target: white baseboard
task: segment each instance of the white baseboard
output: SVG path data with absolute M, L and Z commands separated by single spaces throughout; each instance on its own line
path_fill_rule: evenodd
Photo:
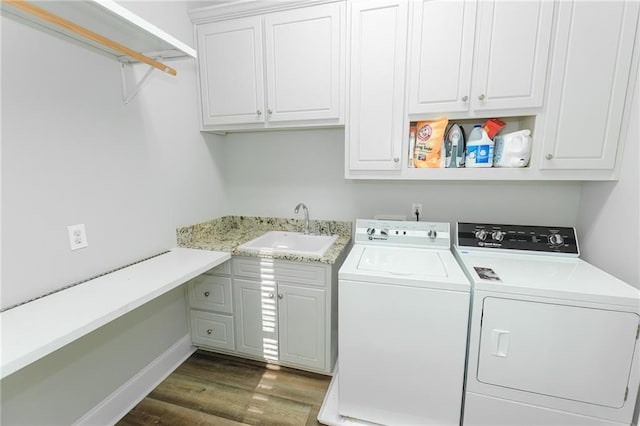
M 172 372 L 197 350 L 191 343 L 191 337 L 188 333 L 182 338 L 114 392 L 88 412 L 74 424 L 79 425 L 113 425 L 118 421 L 140 402 Z

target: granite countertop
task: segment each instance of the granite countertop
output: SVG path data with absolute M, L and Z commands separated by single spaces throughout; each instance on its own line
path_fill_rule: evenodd
M 324 263 L 333 264 L 350 244 L 351 236 L 352 222 L 310 220 L 310 229 L 316 229 L 316 223 L 320 224 L 322 234 L 326 234 L 329 228 L 333 234 L 338 234 L 338 238 L 322 257 L 281 253 L 263 254 L 239 249 L 238 246 L 273 230 L 299 232 L 303 229 L 304 221 L 297 219 L 239 216 L 225 216 L 213 220 L 177 229 L 177 239 L 178 247 L 201 249 L 228 252 L 235 256 L 265 257 L 295 261 Z

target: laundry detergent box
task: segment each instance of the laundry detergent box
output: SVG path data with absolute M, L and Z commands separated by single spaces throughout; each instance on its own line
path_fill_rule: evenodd
M 449 120 L 445 117 L 439 118 L 440 119 L 421 121 L 417 122 L 416 131 L 416 138 L 414 154 L 414 166 L 417 168 L 439 168 L 444 166 L 445 157 L 442 150 L 445 131 Z

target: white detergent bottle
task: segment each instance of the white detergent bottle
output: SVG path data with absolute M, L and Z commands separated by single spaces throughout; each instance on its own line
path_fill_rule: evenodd
M 480 124 L 475 125 L 467 141 L 465 161 L 465 167 L 470 168 L 493 167 L 494 147 L 494 142 L 488 136 Z

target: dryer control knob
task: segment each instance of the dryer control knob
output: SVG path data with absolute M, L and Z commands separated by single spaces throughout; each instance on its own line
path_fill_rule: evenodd
M 506 232 L 501 231 L 497 230 L 499 231 L 494 231 L 492 234 L 492 239 L 495 241 L 500 242 L 503 240 L 505 233 Z
M 429 238 L 434 239 L 437 237 L 437 231 L 434 229 L 430 229 L 432 230 L 429 230 L 427 235 L 428 235 Z
M 487 237 L 488 232 L 485 230 L 483 229 L 475 231 L 475 238 L 481 241 L 485 241 L 485 240 Z
M 375 234 L 375 228 L 371 227 L 367 229 L 367 233 L 370 237 L 371 236 Z
M 564 239 L 562 236 L 562 235 L 555 233 L 557 234 L 550 234 L 548 237 L 548 242 L 552 245 L 556 246 L 561 245 L 564 243 Z

